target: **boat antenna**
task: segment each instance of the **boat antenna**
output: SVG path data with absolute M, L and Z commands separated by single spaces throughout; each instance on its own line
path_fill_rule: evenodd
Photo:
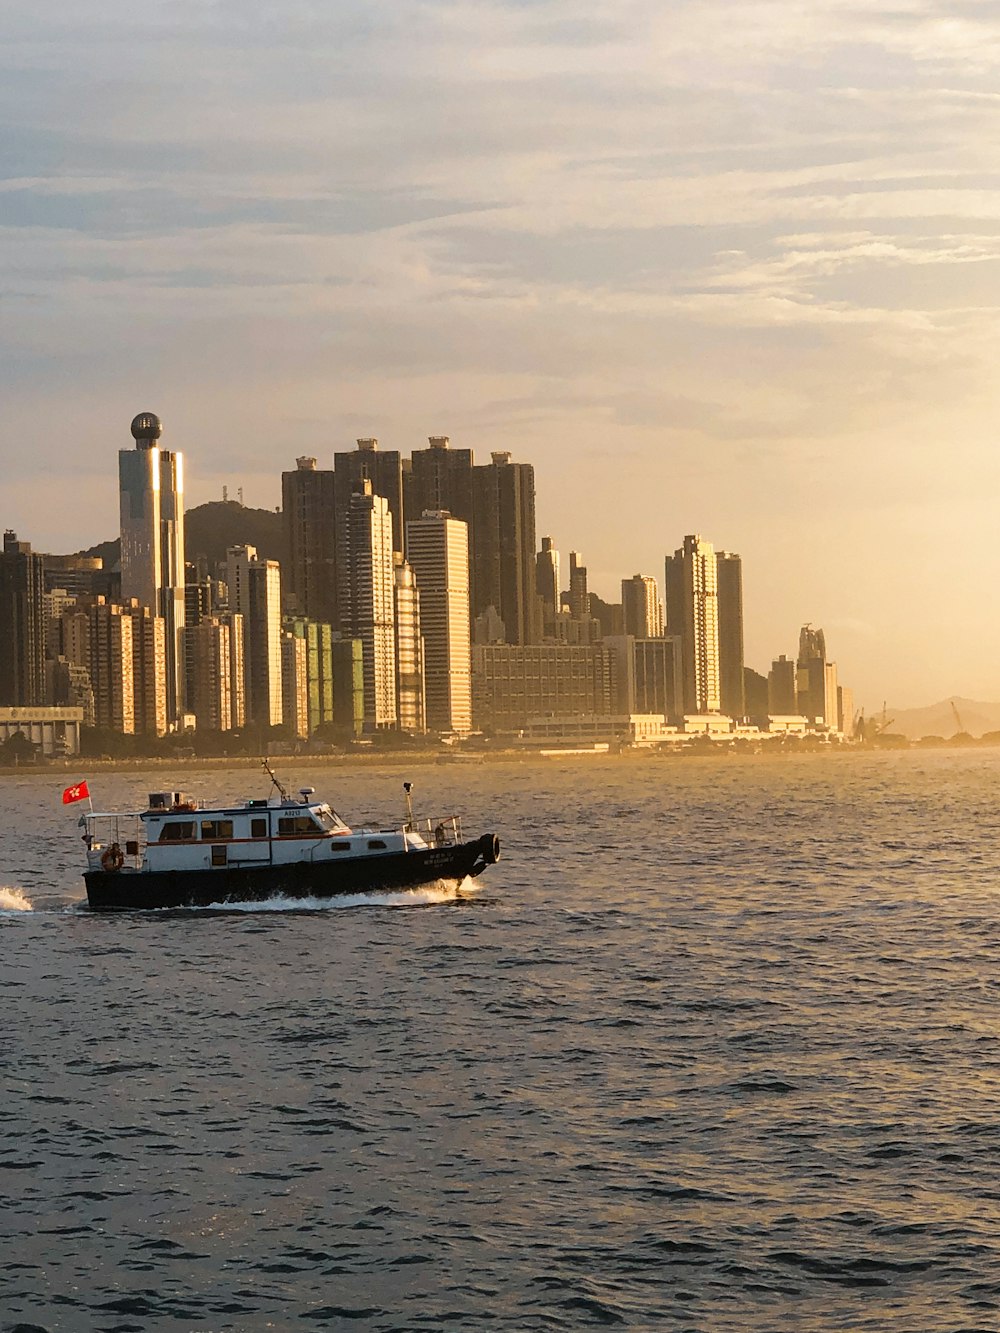
M 413 827 L 412 782 L 408 781 L 404 781 L 402 785 L 405 795 L 407 814 L 407 823 L 406 827 L 407 831 L 412 831 Z
M 262 758 L 261 763 L 264 770 L 279 793 L 282 799 L 287 799 L 288 795 L 287 790 L 275 775 L 271 767 L 269 762 L 266 758 Z

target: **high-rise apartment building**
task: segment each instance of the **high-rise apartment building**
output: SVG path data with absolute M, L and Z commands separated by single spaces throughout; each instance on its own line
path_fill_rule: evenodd
M 744 633 L 742 564 L 740 555 L 728 552 L 720 552 L 716 554 L 718 594 L 718 619 L 720 706 L 722 713 L 741 720 L 747 713 L 744 672 Z
M 355 451 L 335 452 L 334 457 L 334 505 L 338 529 L 342 525 L 349 512 L 358 483 L 367 480 L 371 483 L 372 493 L 386 499 L 392 527 L 391 550 L 404 551 L 404 527 L 403 460 L 399 451 L 380 449 L 378 440 L 374 438 L 360 438 Z M 341 571 L 338 575 L 338 592 L 351 576 Z M 338 544 L 337 557 L 341 553 Z
M 305 739 L 309 734 L 308 680 L 307 667 L 307 644 L 305 639 L 288 631 L 283 631 L 281 638 L 283 695 L 283 714 L 284 724 L 294 738 Z
M 540 637 L 540 609 L 535 583 L 535 497 L 534 470 L 531 464 L 513 462 L 509 452 L 494 452 L 489 465 L 473 467 L 473 522 L 471 530 L 470 563 L 471 614 L 475 619 L 493 605 L 504 624 L 507 643 L 525 644 L 537 642 Z
M 681 638 L 683 693 L 685 714 L 719 713 L 721 706 L 719 655 L 717 561 L 713 546 L 696 535 L 688 535 L 673 556 L 667 556 L 665 564 L 666 634 Z
M 134 726 L 135 734 L 156 737 L 164 736 L 168 729 L 167 699 L 168 693 L 166 626 L 164 618 L 133 598 L 124 605 L 124 611 L 132 619 L 132 659 Z
M 295 471 L 282 472 L 282 516 L 289 559 L 284 591 L 286 601 L 295 614 L 319 622 L 336 623 L 337 606 L 335 472 L 317 469 L 315 458 L 299 457 Z
M 241 729 L 245 724 L 245 695 L 244 632 L 243 617 L 236 612 L 211 616 L 204 616 L 196 623 L 185 627 L 185 651 L 189 672 L 189 704 L 196 717 L 198 730 L 225 731 Z
M 434 731 L 466 734 L 472 730 L 472 704 L 469 595 L 468 534 L 467 524 L 444 512 L 427 511 L 421 518 L 407 523 L 407 548 L 420 596 L 420 625 L 424 643 L 424 669 L 427 727 Z
M 587 567 L 583 564 L 581 553 L 572 550 L 569 556 L 569 576 L 568 605 L 570 614 L 575 620 L 582 621 L 589 619 L 591 610 Z
M 315 732 L 318 727 L 335 722 L 334 697 L 335 693 L 333 651 L 333 636 L 330 624 L 310 620 L 304 617 L 286 617 L 283 622 L 285 630 L 304 640 L 306 657 L 306 676 L 308 696 L 308 734 Z
M 795 716 L 798 712 L 796 681 L 796 662 L 782 655 L 772 663 L 768 678 L 768 712 L 770 716 Z
M 651 639 L 661 637 L 663 632 L 663 611 L 655 578 L 638 574 L 621 581 L 623 625 L 623 633 L 638 639 Z
M 473 504 L 473 452 L 469 449 L 452 449 L 448 436 L 431 436 L 427 448 L 412 451 L 409 473 L 404 474 L 404 503 L 407 516 L 420 517 L 425 511 L 438 512 L 445 511 L 466 522 L 470 530 L 470 547 L 472 542 Z
M 183 637 L 185 606 L 183 455 L 159 448 L 163 425 L 153 413 L 140 413 L 130 423 L 135 449 L 119 451 L 119 480 L 121 535 L 121 596 L 125 603 L 134 598 L 165 620 L 167 671 L 167 715 L 169 726 L 176 726 L 182 715 L 185 703 Z
M 18 540 L 15 533 L 8 530 L 4 534 L 0 565 L 0 706 L 39 706 L 45 704 L 45 679 L 44 662 L 46 627 L 44 611 L 44 562 L 41 556 L 32 552 L 30 544 Z
M 346 636 L 362 640 L 364 695 L 364 714 L 366 730 L 396 727 L 395 633 L 393 541 L 394 537 L 393 517 L 387 499 L 373 491 L 373 483 L 367 476 L 354 483 L 346 520 L 338 529 L 338 559 L 341 627 Z
M 89 621 L 89 673 L 93 688 L 96 726 L 127 734 L 135 734 L 133 622 L 130 612 L 119 604 L 109 603 L 102 597 L 96 597 L 88 609 Z
M 259 559 L 253 546 L 235 546 L 227 550 L 227 577 L 230 612 L 243 616 L 247 721 L 257 727 L 279 726 L 283 719 L 282 663 L 281 654 L 281 592 L 279 562 Z
M 420 596 L 411 564 L 397 552 L 394 557 L 397 709 L 399 730 L 412 734 L 422 734 L 426 729 L 426 713 L 424 647 L 421 625 Z
M 544 637 L 551 638 L 555 636 L 557 618 L 561 610 L 560 556 L 554 546 L 552 537 L 543 536 L 541 540 L 541 549 L 536 556 L 536 577 L 535 586 L 540 605 L 542 621 L 541 629 Z

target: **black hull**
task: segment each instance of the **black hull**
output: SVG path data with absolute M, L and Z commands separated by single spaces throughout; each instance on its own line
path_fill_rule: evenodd
M 280 896 L 290 899 L 329 899 L 348 895 L 411 889 L 443 879 L 457 880 L 478 875 L 499 858 L 499 841 L 489 833 L 470 843 L 374 856 L 353 857 L 317 865 L 300 862 L 286 865 L 231 866 L 187 872 L 87 872 L 84 876 L 90 909 L 101 911 L 117 911 L 214 906 L 223 907 L 228 903 L 261 901 Z

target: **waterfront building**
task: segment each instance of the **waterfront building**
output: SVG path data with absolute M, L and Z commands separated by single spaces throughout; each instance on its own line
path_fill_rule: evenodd
M 426 730 L 425 668 L 420 603 L 420 595 L 412 565 L 398 553 L 394 553 L 396 660 L 397 718 L 399 729 L 410 734 L 423 734 Z
M 296 470 L 282 472 L 282 517 L 289 560 L 284 594 L 289 609 L 295 614 L 322 623 L 335 624 L 337 610 L 335 472 L 318 469 L 316 458 L 301 457 L 296 460 Z
M 663 632 L 663 611 L 655 578 L 636 574 L 630 578 L 621 580 L 623 633 L 638 639 L 651 639 L 660 637 Z
M 721 707 L 719 653 L 717 561 L 713 546 L 696 535 L 688 535 L 677 551 L 665 560 L 666 633 L 681 639 L 683 692 L 685 712 L 695 716 L 719 712 Z
M 73 706 L 45 707 L 10 706 L 0 708 L 0 744 L 4 744 L 20 733 L 45 758 L 60 758 L 79 755 L 81 727 L 84 721 L 82 709 Z
M 256 549 L 249 545 L 229 547 L 227 553 L 227 580 L 230 612 L 243 616 L 246 721 L 258 728 L 277 726 L 283 721 L 282 662 L 281 655 L 281 594 L 280 565 L 275 561 L 258 559 Z
M 427 512 L 420 518 L 407 524 L 407 549 L 419 592 L 420 629 L 424 640 L 424 680 L 427 728 L 440 732 L 466 734 L 473 730 L 470 642 L 468 531 L 467 524 L 445 512 Z
M 632 635 L 605 636 L 601 643 L 612 655 L 613 670 L 612 679 L 611 712 L 622 715 L 657 715 L 678 724 L 684 713 L 683 703 L 681 644 L 678 637 L 638 638 Z
M 522 645 L 477 645 L 472 648 L 474 716 L 477 727 L 489 732 L 516 730 L 525 727 L 530 719 L 539 717 L 564 718 L 610 714 L 614 665 L 613 655 L 604 645 L 574 646 L 560 644 Z
M 119 451 L 119 486 L 121 537 L 121 596 L 125 604 L 134 598 L 165 620 L 167 668 L 167 716 L 170 727 L 179 724 L 185 705 L 183 638 L 185 619 L 185 596 L 183 455 L 158 447 L 163 425 L 153 413 L 140 413 L 130 423 L 135 449 Z
M 338 551 L 338 568 L 340 572 L 340 621 L 343 634 L 362 641 L 364 684 L 364 717 L 366 729 L 394 728 L 396 724 L 395 635 L 393 540 L 393 520 L 387 499 L 373 491 L 373 482 L 363 476 L 352 495 L 346 521 L 339 530 Z
M 718 601 L 719 676 L 720 706 L 722 713 L 741 720 L 747 713 L 744 673 L 744 632 L 742 566 L 741 556 L 730 552 L 719 552 L 716 556 Z
M 30 544 L 19 540 L 12 530 L 4 533 L 0 565 L 0 706 L 37 707 L 45 704 L 45 650 L 46 622 L 44 612 L 44 562 L 41 556 L 32 552 Z

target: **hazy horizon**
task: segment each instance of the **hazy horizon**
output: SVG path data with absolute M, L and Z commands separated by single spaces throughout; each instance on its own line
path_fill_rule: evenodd
M 1000 197 L 996 190 L 1000 20 L 980 4 L 834 2 L 810 13 L 786 0 L 757 3 L 532 3 L 297 3 L 278 12 L 225 0 L 208 7 L 84 0 L 69 10 L 11 0 L 1 58 L 3 283 L 0 323 L 4 523 L 40 550 L 74 550 L 117 535 L 117 456 L 140 409 L 164 418 L 164 446 L 184 451 L 189 506 L 242 488 L 248 506 L 280 503 L 280 472 L 305 452 L 322 462 L 367 434 L 406 453 L 440 433 L 478 456 L 500 448 L 536 466 L 538 534 L 583 553 L 595 592 L 617 601 L 621 578 L 639 572 L 663 579 L 663 558 L 693 531 L 744 558 L 747 664 L 763 670 L 777 653 L 794 653 L 801 623 L 818 624 L 859 705 L 921 706 L 949 696 L 1000 700 L 1000 627 L 979 590 L 995 578 L 1000 257 Z

